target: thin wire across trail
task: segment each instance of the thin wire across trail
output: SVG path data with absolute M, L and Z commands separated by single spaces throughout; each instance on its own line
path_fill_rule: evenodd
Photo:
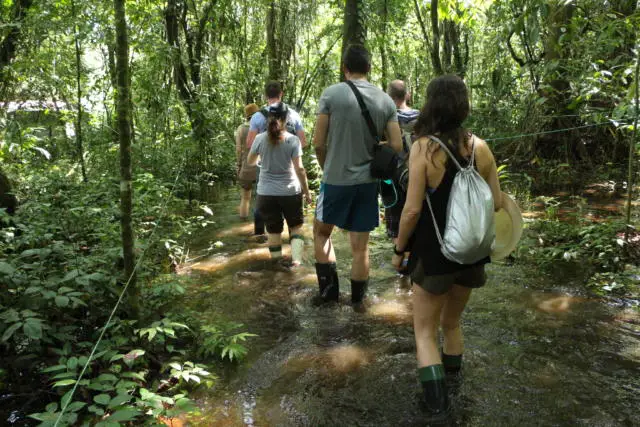
M 80 382 L 84 375 L 97 349 L 103 338 L 106 331 L 109 327 L 114 316 L 135 274 L 142 262 L 148 249 L 152 245 L 148 244 L 138 259 L 130 276 L 124 286 L 117 301 L 110 314 L 110 315 L 101 332 L 98 339 L 93 347 L 87 362 L 84 365 L 73 387 L 69 396 L 63 404 L 61 411 L 53 427 L 57 427 L 72 399 Z M 160 216 L 149 237 L 148 241 L 151 242 L 160 223 L 165 216 L 169 201 L 172 199 L 178 180 L 186 164 L 186 155 L 185 160 L 177 173 L 172 187 L 168 196 L 165 200 Z
M 516 139 L 526 137 L 542 135 L 560 133 L 580 129 L 602 126 L 608 124 L 612 124 L 611 120 L 608 121 L 592 124 L 560 129 L 531 133 L 509 136 L 485 139 L 485 141 L 490 142 L 504 140 L 512 139 Z M 617 123 L 626 125 L 628 123 L 621 122 Z

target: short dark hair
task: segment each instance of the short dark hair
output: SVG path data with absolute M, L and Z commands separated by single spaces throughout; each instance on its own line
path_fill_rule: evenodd
M 395 80 L 388 84 L 387 92 L 390 97 L 395 101 L 405 101 L 407 96 L 407 90 L 405 82 L 401 80 Z
M 278 98 L 281 94 L 283 91 L 281 83 L 277 81 L 269 81 L 265 86 L 265 95 L 269 98 Z
M 350 44 L 345 50 L 343 57 L 343 62 L 344 66 L 349 72 L 362 74 L 366 74 L 370 71 L 371 65 L 371 61 L 370 54 L 364 46 L 359 44 Z

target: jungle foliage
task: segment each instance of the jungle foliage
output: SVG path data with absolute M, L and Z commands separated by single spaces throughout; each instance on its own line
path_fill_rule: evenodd
M 123 422 L 149 423 L 194 408 L 187 394 L 197 386 L 214 384 L 214 366 L 239 360 L 248 352 L 243 343 L 252 336 L 242 326 L 222 320 L 211 325 L 187 310 L 175 310 L 187 286 L 173 272 L 183 258 L 185 242 L 212 219 L 203 201 L 213 184 L 235 181 L 234 129 L 243 121 L 242 108 L 247 102 L 263 103 L 262 88 L 268 78 L 284 82 L 285 101 L 302 113 L 308 136 L 312 133 L 315 108 L 322 89 L 340 80 L 340 52 L 349 42 L 364 42 L 373 54 L 372 82 L 384 88 L 393 78 L 407 81 L 415 108 L 422 105 L 428 80 L 445 72 L 463 76 L 470 89 L 473 110 L 466 126 L 490 142 L 514 192 L 524 186 L 528 193 L 559 186 L 575 190 L 592 178 L 613 179 L 619 191 L 627 186 L 626 163 L 638 149 L 633 137 L 638 80 L 638 33 L 640 14 L 636 0 L 411 0 L 310 0 L 160 0 L 99 2 L 84 0 L 5 0 L 0 2 L 0 327 L 0 391 L 0 406 L 10 411 L 2 417 L 31 415 L 43 425 L 52 425 L 65 407 L 64 424 L 113 425 Z M 535 262 L 593 258 L 593 272 L 616 275 L 635 259 L 617 243 L 622 226 L 560 225 L 552 222 L 535 226 L 532 235 L 544 236 L 543 243 L 522 249 L 520 259 L 535 254 Z M 118 209 L 122 188 L 120 136 L 130 133 L 131 161 L 131 236 L 122 238 L 120 224 L 127 212 Z M 88 356 L 128 279 L 134 260 L 139 261 L 135 298 L 126 300 L 90 361 Z M 304 155 L 311 180 L 317 184 L 319 169 L 310 150 Z M 86 376 L 76 385 L 77 375 L 86 368 Z M 126 34 L 128 50 L 121 44 Z

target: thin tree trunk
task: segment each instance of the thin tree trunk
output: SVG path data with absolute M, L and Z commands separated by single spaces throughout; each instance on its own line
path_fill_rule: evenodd
M 71 5 L 72 16 L 75 22 L 74 27 L 75 56 L 76 62 L 76 89 L 77 113 L 75 129 L 76 127 L 76 148 L 78 160 L 81 166 L 82 175 L 84 183 L 88 182 L 84 157 L 84 153 L 82 133 L 82 117 L 83 113 L 82 100 L 82 90 L 81 81 L 82 65 L 81 61 L 82 53 L 79 37 L 79 28 L 77 23 L 78 15 L 75 6 L 75 2 L 72 0 Z
M 626 226 L 625 233 L 625 239 L 628 243 L 628 238 L 631 225 L 631 206 L 633 193 L 634 175 L 633 165 L 634 163 L 634 155 L 636 144 L 637 130 L 640 111 L 640 43 L 636 43 L 636 48 L 635 86 L 635 115 L 632 135 L 629 143 L 628 174 L 627 185 L 628 189 L 627 194 L 626 212 L 625 219 Z
M 381 34 L 382 32 L 380 47 L 381 62 L 382 72 L 381 71 L 382 77 L 381 82 L 382 90 L 386 91 L 387 87 L 388 77 L 388 64 L 386 47 L 387 41 L 387 31 L 388 9 L 388 0 L 384 0 L 383 4 L 382 17 L 382 25 Z
M 431 51 L 432 64 L 436 75 L 440 75 L 444 74 L 444 72 L 440 57 L 440 34 L 438 12 L 438 0 L 431 0 L 431 23 L 433 35 L 433 43 Z
M 125 0 L 114 0 L 116 39 L 116 64 L 118 88 L 117 93 L 117 121 L 120 145 L 121 197 L 121 227 L 124 264 L 126 278 L 131 280 L 129 292 L 129 308 L 135 317 L 139 317 L 139 305 L 137 295 L 135 268 L 134 237 L 132 225 L 132 175 L 131 152 L 131 103 L 129 71 L 129 52 L 125 4 Z
M 342 55 L 350 44 L 362 44 L 364 45 L 366 37 L 365 30 L 363 26 L 363 16 L 361 16 L 362 6 L 362 0 L 346 0 L 344 12 L 343 37 Z M 340 72 L 341 74 L 341 80 L 345 81 L 342 60 L 341 62 Z

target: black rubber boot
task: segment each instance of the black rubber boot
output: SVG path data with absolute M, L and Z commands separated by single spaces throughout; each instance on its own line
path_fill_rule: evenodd
M 462 381 L 461 369 L 462 365 L 462 355 L 448 355 L 444 353 L 441 353 L 441 357 L 444 367 L 446 384 L 450 395 L 455 397 L 459 392 Z
M 425 399 L 425 408 L 433 421 L 442 421 L 447 419 L 449 415 L 449 410 L 450 408 L 446 384 L 444 379 L 437 379 L 439 380 L 422 381 L 423 394 Z
M 418 369 L 419 377 L 422 385 L 425 402 L 425 408 L 430 417 L 430 422 L 436 422 L 447 421 L 449 414 L 449 402 L 445 380 L 445 372 L 442 364 L 437 364 L 424 367 Z
M 352 304 L 358 304 L 362 303 L 365 297 L 368 286 L 368 280 L 361 281 L 357 281 L 352 279 L 351 282 L 351 300 Z
M 318 277 L 319 291 L 319 295 L 313 300 L 317 305 L 329 302 L 339 302 L 339 283 L 336 265 L 335 263 L 317 263 L 315 264 L 317 279 Z

